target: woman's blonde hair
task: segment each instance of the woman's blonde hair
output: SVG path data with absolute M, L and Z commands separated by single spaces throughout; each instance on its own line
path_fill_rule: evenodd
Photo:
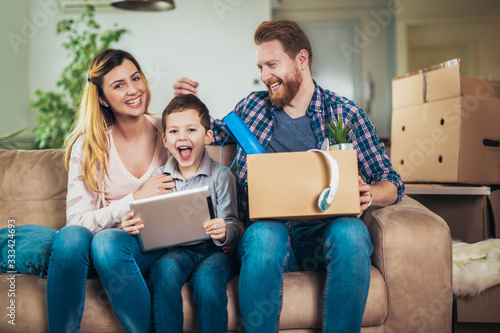
M 125 59 L 132 61 L 136 67 L 145 83 L 147 91 L 147 98 L 145 102 L 146 114 L 149 114 L 148 109 L 151 96 L 150 89 L 147 80 L 138 63 L 131 54 L 123 50 L 107 49 L 95 57 L 91 62 L 88 73 L 88 81 L 84 88 L 79 108 L 76 115 L 77 121 L 72 132 L 65 141 L 66 152 L 65 155 L 65 166 L 68 171 L 72 148 L 76 141 L 81 135 L 86 136 L 82 145 L 83 156 L 82 165 L 82 172 L 87 186 L 93 191 L 99 193 L 103 193 L 99 185 L 108 175 L 107 169 L 109 157 L 109 144 L 108 139 L 109 131 L 115 120 L 114 114 L 110 107 L 106 107 L 100 104 L 99 98 L 105 99 L 102 87 L 105 75 L 114 68 L 121 65 Z M 99 178 L 98 168 L 101 168 L 101 178 Z

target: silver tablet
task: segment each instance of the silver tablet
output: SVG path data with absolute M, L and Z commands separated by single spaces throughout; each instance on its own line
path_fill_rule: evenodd
M 205 232 L 203 224 L 211 219 L 215 216 L 212 204 L 209 187 L 204 186 L 199 188 L 170 193 L 136 200 L 130 202 L 130 208 L 135 211 L 135 216 L 141 218 L 144 225 L 138 236 L 140 245 L 143 252 L 166 247 L 170 247 L 181 244 L 201 241 L 210 238 Z

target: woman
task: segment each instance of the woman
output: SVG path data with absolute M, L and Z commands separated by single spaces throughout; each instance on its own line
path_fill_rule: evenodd
M 58 232 L 53 243 L 48 275 L 47 287 L 49 326 L 49 332 L 78 332 L 83 313 L 87 277 L 99 275 L 118 319 L 127 332 L 152 332 L 151 298 L 142 274 L 147 274 L 152 264 L 163 254 L 163 250 L 141 253 L 136 237 L 126 232 L 134 233 L 138 226 L 121 229 L 121 218 L 129 213 L 129 201 L 154 195 L 168 193 L 175 185 L 171 177 L 166 175 L 150 176 L 156 168 L 165 164 L 168 158 L 167 150 L 163 148 L 161 119 L 151 117 L 148 111 L 150 92 L 147 81 L 137 61 L 128 52 L 109 49 L 96 56 L 91 63 L 78 114 L 77 125 L 67 140 L 65 161 L 68 172 L 67 209 L 67 225 Z

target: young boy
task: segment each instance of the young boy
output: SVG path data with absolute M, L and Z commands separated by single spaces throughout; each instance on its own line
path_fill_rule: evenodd
M 153 176 L 163 173 L 169 173 L 175 182 L 173 192 L 208 185 L 210 190 L 216 218 L 206 223 L 204 227 L 211 239 L 195 244 L 188 244 L 171 248 L 152 266 L 150 278 L 152 289 L 154 325 L 157 332 L 183 332 L 183 305 L 181 290 L 184 283 L 189 280 L 198 314 L 200 332 L 227 332 L 228 321 L 226 285 L 235 273 L 236 267 L 233 257 L 223 251 L 224 246 L 238 239 L 242 231 L 238 222 L 236 179 L 230 172 L 221 172 L 219 164 L 211 159 L 204 147 L 212 142 L 213 133 L 210 129 L 210 116 L 205 104 L 193 95 L 181 95 L 173 98 L 163 112 L 162 123 L 164 132 L 163 142 L 172 155 L 164 167 L 157 168 Z

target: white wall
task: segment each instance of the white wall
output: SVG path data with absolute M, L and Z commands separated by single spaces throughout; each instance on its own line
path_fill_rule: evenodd
M 132 51 L 148 74 L 153 92 L 151 111 L 160 113 L 172 96 L 172 84 L 176 78 L 186 75 L 201 82 L 200 95 L 215 116 L 222 117 L 243 97 L 253 90 L 263 89 L 261 83 L 253 84 L 259 76 L 255 66 L 253 31 L 260 22 L 271 18 L 270 0 L 176 0 L 177 8 L 173 11 L 158 13 L 146 13 L 111 10 L 97 13 L 97 20 L 107 27 L 116 22 L 132 31 L 116 46 Z M 370 37 L 353 46 L 361 50 L 363 74 L 370 73 L 376 84 L 371 117 L 381 137 L 388 137 L 390 133 L 391 99 L 391 78 L 409 71 L 409 54 L 414 47 L 422 49 L 458 40 L 473 44 L 474 64 L 470 65 L 472 75 L 488 77 L 491 72 L 498 81 L 498 45 L 495 33 L 498 31 L 500 4 L 497 0 L 421 0 L 417 1 L 407 0 L 317 0 L 313 1 L 283 0 L 282 7 L 274 12 L 273 18 L 289 18 L 299 21 L 358 20 L 361 31 L 355 31 L 358 39 L 362 32 Z M 7 10 L 0 11 L 0 50 L 4 80 L 0 95 L 3 104 L 1 109 L 0 136 L 6 135 L 24 127 L 35 125 L 36 114 L 29 110 L 28 100 L 34 89 L 53 90 L 61 72 L 68 60 L 61 46 L 63 38 L 55 33 L 56 23 L 62 18 L 79 16 L 60 12 L 56 0 L 8 1 Z M 391 13 L 385 25 L 384 18 L 376 15 L 389 8 L 389 4 L 397 9 L 396 15 Z M 18 36 L 17 45 L 12 45 L 11 36 Z M 226 11 L 217 13 L 215 5 Z M 397 40 L 397 59 L 394 49 Z
M 391 80 L 395 72 L 394 30 L 395 19 L 394 10 L 394 4 L 387 0 L 373 0 L 369 1 L 359 0 L 342 1 L 338 0 L 317 0 L 313 1 L 291 0 L 284 0 L 281 8 L 274 12 L 274 19 L 291 19 L 299 22 L 320 21 L 341 22 L 347 20 L 360 22 L 352 30 L 353 42 L 343 52 L 346 57 L 350 54 L 358 54 L 361 58 L 361 66 L 359 70 L 363 79 L 370 75 L 374 85 L 371 111 L 368 115 L 376 127 L 378 136 L 382 138 L 389 138 L 391 129 Z M 363 99 L 354 100 L 360 107 L 365 107 Z M 339 92 L 339 87 L 329 86 L 323 88 Z M 354 83 L 363 86 L 363 81 Z M 341 63 L 344 59 L 338 59 Z M 336 47 L 341 48 L 340 44 Z
M 500 31 L 500 17 L 495 20 L 472 18 L 459 22 L 442 19 L 438 21 L 415 22 L 407 27 L 408 71 L 410 72 L 458 57 L 461 57 L 461 72 L 462 76 L 479 77 L 500 80 L 500 39 L 497 35 Z
M 500 26 L 500 2 L 496 0 L 439 0 L 421 0 L 417 1 L 401 0 L 401 9 L 397 15 L 396 38 L 397 43 L 398 75 L 402 75 L 411 71 L 453 58 L 462 56 L 461 66 L 463 75 L 467 76 L 488 78 L 500 81 L 500 64 L 499 60 L 500 48 L 498 33 Z
M 200 82 L 199 95 L 215 117 L 222 117 L 228 113 L 240 99 L 247 96 L 251 91 L 263 89 L 262 83 L 255 84 L 254 80 L 260 77 L 256 66 L 255 47 L 253 40 L 253 33 L 258 24 L 271 18 L 270 0 L 255 0 L 249 1 L 237 0 L 176 0 L 176 10 L 162 12 L 134 12 L 115 9 L 97 11 L 96 19 L 104 28 L 111 27 L 115 23 L 130 30 L 115 47 L 124 49 L 130 52 L 137 58 L 148 78 L 152 92 L 150 112 L 160 114 L 173 96 L 172 85 L 178 77 L 187 76 Z M 27 43 L 18 45 L 23 59 L 9 47 L 9 60 L 15 60 L 17 67 L 29 68 L 29 73 L 22 73 L 27 77 L 18 88 L 9 90 L 2 98 L 20 98 L 23 102 L 18 104 L 27 105 L 27 100 L 37 88 L 44 90 L 56 90 L 56 83 L 63 69 L 69 63 L 66 52 L 61 45 L 65 37 L 56 34 L 56 23 L 63 18 L 77 18 L 80 14 L 62 12 L 55 0 L 31 0 L 30 12 L 26 12 L 22 1 L 15 1 L 16 12 L 2 13 L 2 18 L 10 16 L 10 23 L 6 26 L 2 25 L 3 34 L 10 30 L 23 37 L 23 29 L 30 21 L 32 29 L 24 28 L 24 32 L 30 35 Z M 0 128 L 0 136 L 17 127 L 35 124 L 36 114 L 23 109 L 13 102 L 8 109 L 15 115 L 4 118 L 5 108 L 2 108 L 2 124 Z M 18 94 L 17 90 L 24 90 L 25 94 Z
M 29 17 L 30 9 L 30 1 L 9 1 L 8 7 L 0 11 L 0 53 L 2 81 L 0 92 L 0 99 L 2 103 L 0 110 L 0 138 L 28 126 L 30 122 L 31 114 L 28 101 L 29 97 L 28 71 L 29 51 L 29 43 L 27 39 L 22 36 L 21 30 L 24 23 L 21 19 Z M 14 44 L 10 42 L 13 40 Z

